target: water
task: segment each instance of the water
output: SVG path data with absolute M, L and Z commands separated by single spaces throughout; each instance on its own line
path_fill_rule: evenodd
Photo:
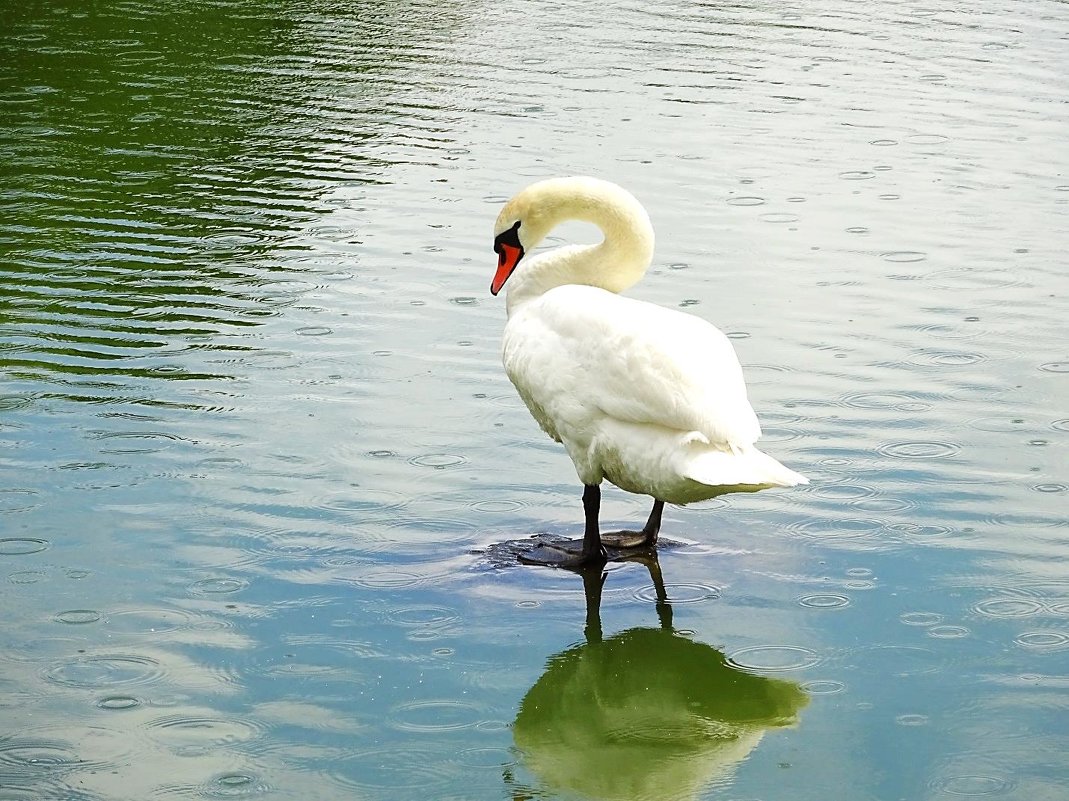
M 1061 799 L 1069 782 L 1066 687 L 1069 682 L 1067 232 L 1066 6 L 1048 1 L 953 8 L 921 3 L 696 4 L 504 3 L 204 3 L 8 3 L 0 36 L 0 364 L 0 799 L 267 798 L 384 799 L 610 798 L 839 799 Z M 497 363 L 504 304 L 489 297 L 492 223 L 501 201 L 533 179 L 568 173 L 594 173 L 625 184 L 647 205 L 659 235 L 656 266 L 632 295 L 704 315 L 735 338 L 771 453 L 812 478 L 809 488 L 736 496 L 666 513 L 666 534 L 688 543 L 660 556 L 668 602 L 660 604 L 652 566 L 613 565 L 595 608 L 577 575 L 496 565 L 477 551 L 537 531 L 571 535 L 580 523 L 579 488 L 563 451 L 538 433 Z M 607 523 L 641 521 L 647 501 L 606 489 Z

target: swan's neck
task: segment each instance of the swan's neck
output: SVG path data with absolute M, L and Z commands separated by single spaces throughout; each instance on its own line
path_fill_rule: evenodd
M 571 191 L 566 200 L 549 205 L 549 211 L 537 218 L 529 228 L 533 246 L 558 224 L 568 220 L 579 220 L 597 225 L 605 238 L 597 245 L 560 247 L 527 259 L 510 279 L 507 297 L 509 314 L 520 305 L 558 286 L 576 284 L 599 287 L 612 292 L 620 292 L 635 284 L 644 274 L 653 256 L 654 234 L 648 216 L 640 204 L 628 194 L 606 190 L 599 184 L 580 186 L 580 192 Z

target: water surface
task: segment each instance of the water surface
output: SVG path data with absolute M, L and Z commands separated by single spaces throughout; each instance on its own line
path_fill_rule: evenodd
M 642 4 L 517 3 L 29 3 L 6 10 L 0 41 L 0 522 L 0 799 L 229 798 L 489 799 L 621 797 L 604 764 L 636 765 L 634 799 L 873 799 L 1061 799 L 1069 782 L 1066 687 L 1069 683 L 1069 405 L 1066 313 L 1069 176 L 1065 4 L 1052 2 L 947 8 L 923 3 Z M 571 535 L 580 522 L 579 488 L 564 451 L 540 435 L 497 362 L 504 303 L 490 297 L 492 223 L 501 202 L 532 179 L 575 172 L 622 182 L 647 205 L 659 236 L 654 268 L 631 295 L 703 315 L 735 339 L 771 453 L 812 478 L 811 486 L 666 510 L 666 534 L 687 543 L 661 555 L 667 606 L 646 565 L 614 565 L 602 591 L 596 634 L 582 580 L 566 572 L 493 565 L 480 550 L 537 531 Z M 647 500 L 606 489 L 606 522 L 642 520 Z

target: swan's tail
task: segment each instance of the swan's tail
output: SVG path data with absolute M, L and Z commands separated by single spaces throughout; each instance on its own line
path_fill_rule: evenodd
M 764 487 L 785 487 L 808 484 L 808 479 L 755 448 L 750 448 L 733 453 L 709 448 L 692 448 L 686 459 L 682 472 L 688 478 L 710 486 L 733 485 L 752 485 Z

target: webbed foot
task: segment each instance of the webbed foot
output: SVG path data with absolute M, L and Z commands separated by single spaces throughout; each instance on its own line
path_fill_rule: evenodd
M 627 550 L 642 549 L 647 550 L 656 545 L 656 535 L 651 535 L 645 531 L 630 531 L 626 530 L 601 535 L 601 540 L 604 546 L 616 550 Z
M 584 539 L 579 539 L 554 541 L 541 541 L 529 550 L 518 554 L 517 558 L 523 564 L 555 567 L 569 569 L 579 569 L 597 565 L 603 565 L 610 558 L 604 546 L 592 553 L 584 553 Z

